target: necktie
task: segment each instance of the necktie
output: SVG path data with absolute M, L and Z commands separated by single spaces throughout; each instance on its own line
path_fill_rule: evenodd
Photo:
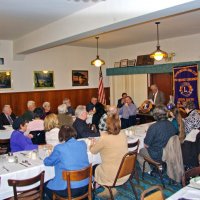
M 153 94 L 152 100 L 154 103 L 155 94 Z
M 9 116 L 7 117 L 10 124 L 11 126 L 13 123 L 13 121 L 11 117 Z

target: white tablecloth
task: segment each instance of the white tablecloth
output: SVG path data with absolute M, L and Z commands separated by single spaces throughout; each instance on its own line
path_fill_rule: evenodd
M 3 126 L 7 129 L 4 130 L 0 130 L 0 139 L 10 139 L 11 135 L 13 131 L 13 130 L 12 126 Z
M 137 141 L 139 138 L 140 143 L 138 151 L 139 150 L 142 148 L 144 148 L 144 139 L 146 135 L 146 133 L 148 129 L 151 124 L 155 123 L 156 122 L 152 122 L 150 123 L 143 124 L 141 125 L 133 126 L 123 130 L 123 132 L 127 135 L 128 143 L 133 143 Z M 128 150 L 135 150 L 131 148 L 131 149 Z
M 198 189 L 190 187 L 190 185 L 189 185 L 185 187 L 184 187 L 174 194 L 165 200 L 179 200 L 177 199 L 184 198 L 190 200 L 200 200 L 200 189 Z
M 35 160 L 30 159 L 32 158 L 28 158 L 19 152 L 14 154 L 18 157 L 18 163 L 9 163 L 5 160 L 4 163 L 0 162 L 0 176 L 1 180 L 0 189 L 0 199 L 4 199 L 13 196 L 13 194 L 12 187 L 9 187 L 7 181 L 9 179 L 19 179 L 17 180 L 30 178 L 38 174 L 43 170 L 45 170 L 45 181 L 52 179 L 54 176 L 54 167 L 45 167 L 42 160 L 38 158 Z M 149 124 L 144 124 L 136 126 L 131 127 L 122 131 L 127 135 L 128 139 L 128 143 L 134 142 L 138 139 L 140 140 L 140 144 L 139 149 L 143 148 L 144 146 L 144 138 L 146 134 L 146 132 L 148 128 L 152 123 L 147 123 Z M 95 155 L 91 153 L 88 150 L 88 154 L 89 162 L 93 164 L 97 164 L 102 162 L 101 161 L 100 154 Z M 25 164 L 29 167 L 24 167 L 23 165 L 19 164 L 23 160 L 28 160 L 28 162 L 32 164 L 31 165 Z M 44 158 L 44 151 L 40 149 L 39 154 L 39 158 Z M 89 139 L 80 139 L 85 141 L 88 147 L 89 147 Z M 10 171 L 6 171 L 6 170 L 2 168 L 3 165 Z M 28 151 L 24 153 L 28 154 Z M 6 134 L 5 131 L 4 134 Z M 9 134 L 9 132 L 6 133 Z M 10 133 L 11 134 L 12 130 Z
M 53 178 L 55 174 L 54 173 L 54 167 L 44 166 L 42 158 L 43 159 L 45 156 L 45 152 L 43 149 L 39 150 L 39 154 L 38 158 L 34 160 L 28 157 L 31 151 L 27 151 L 14 153 L 18 158 L 18 163 L 11 163 L 7 162 L 8 156 L 3 155 L 4 158 L 2 163 L 2 156 L 0 156 L 0 176 L 1 180 L 0 185 L 0 200 L 13 196 L 13 192 L 12 187 L 8 186 L 8 179 L 15 179 L 19 180 L 23 179 L 27 179 L 37 175 L 42 171 L 44 170 L 45 172 L 45 182 Z M 90 163 L 95 164 L 101 163 L 100 154 L 94 155 L 89 152 L 88 151 L 88 155 L 89 161 Z M 21 161 L 23 161 L 26 160 L 31 164 L 24 163 Z M 5 168 L 7 169 L 3 169 L 3 166 L 7 167 Z M 26 165 L 27 167 L 23 166 L 22 164 Z M 25 152 L 26 156 L 23 155 Z M 8 169 L 9 171 L 5 170 Z

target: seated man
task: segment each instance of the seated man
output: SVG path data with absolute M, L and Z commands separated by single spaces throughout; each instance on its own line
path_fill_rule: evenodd
M 93 112 L 95 109 L 95 105 L 96 107 L 97 101 L 98 101 L 96 97 L 92 97 L 90 102 L 86 105 L 86 111 L 89 112 Z
M 34 118 L 34 111 L 36 107 L 35 102 L 31 100 L 27 102 L 27 106 L 28 110 L 24 112 L 24 115 L 23 113 L 22 118 L 28 121 L 32 121 Z
M 127 128 L 136 124 L 136 120 L 137 108 L 135 104 L 133 102 L 131 97 L 129 96 L 127 96 L 125 100 L 125 104 L 121 107 L 119 111 L 119 115 L 121 115 L 121 127 L 122 129 Z
M 2 125 L 12 125 L 14 120 L 16 119 L 16 117 L 14 113 L 12 113 L 12 109 L 11 109 L 10 105 L 4 105 L 2 112 L 0 115 L 0 121 Z
M 81 105 L 80 105 L 76 108 L 75 113 L 76 119 L 73 124 L 73 126 L 77 132 L 77 139 L 81 138 L 96 137 L 100 136 L 100 133 L 95 129 L 96 130 L 91 130 L 87 124 L 86 122 L 87 116 L 87 112 L 85 106 Z
M 117 107 L 120 108 L 125 104 L 125 100 L 127 96 L 127 93 L 122 93 L 122 98 L 118 99 Z
M 162 160 L 162 157 L 163 149 L 166 145 L 171 136 L 173 136 L 177 134 L 177 130 L 169 120 L 167 120 L 167 108 L 163 105 L 158 105 L 153 111 L 153 116 L 157 122 L 151 125 L 147 131 L 146 137 L 144 139 L 144 147 L 146 148 L 142 148 L 139 153 L 137 158 L 141 168 L 142 169 L 143 164 L 144 160 L 143 156 L 145 156 L 149 157 L 158 162 Z M 145 166 L 146 172 L 150 172 L 152 170 L 151 169 L 147 162 Z

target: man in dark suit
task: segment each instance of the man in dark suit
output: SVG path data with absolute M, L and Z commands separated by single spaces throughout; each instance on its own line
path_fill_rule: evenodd
M 117 107 L 120 108 L 125 104 L 125 100 L 127 96 L 127 93 L 122 93 L 122 98 L 118 99 Z
M 163 92 L 159 90 L 158 89 L 157 85 L 154 84 L 150 86 L 151 92 L 149 94 L 148 99 L 152 100 L 152 103 L 155 105 L 161 104 L 165 104 L 165 97 Z
M 86 105 L 86 111 L 89 112 L 94 112 L 95 111 L 95 107 L 98 101 L 98 99 L 96 97 L 92 97 L 90 102 Z
M 12 125 L 14 120 L 16 119 L 16 117 L 14 113 L 12 113 L 12 109 L 11 109 L 10 105 L 4 105 L 2 112 L 0 115 L 0 124 L 5 125 Z

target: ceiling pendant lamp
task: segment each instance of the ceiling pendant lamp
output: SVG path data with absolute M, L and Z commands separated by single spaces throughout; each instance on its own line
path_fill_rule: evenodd
M 160 48 L 159 39 L 159 32 L 158 25 L 161 23 L 159 22 L 155 22 L 155 23 L 157 26 L 157 50 L 150 54 L 150 58 L 153 58 L 158 61 L 162 60 L 163 58 L 167 58 L 168 56 L 168 55 L 164 50 L 163 52 Z
M 96 59 L 91 61 L 91 65 L 94 65 L 96 67 L 100 67 L 105 64 L 105 61 L 99 58 L 98 51 L 98 41 L 99 37 L 97 37 L 99 36 L 95 37 L 97 41 L 97 54 Z

